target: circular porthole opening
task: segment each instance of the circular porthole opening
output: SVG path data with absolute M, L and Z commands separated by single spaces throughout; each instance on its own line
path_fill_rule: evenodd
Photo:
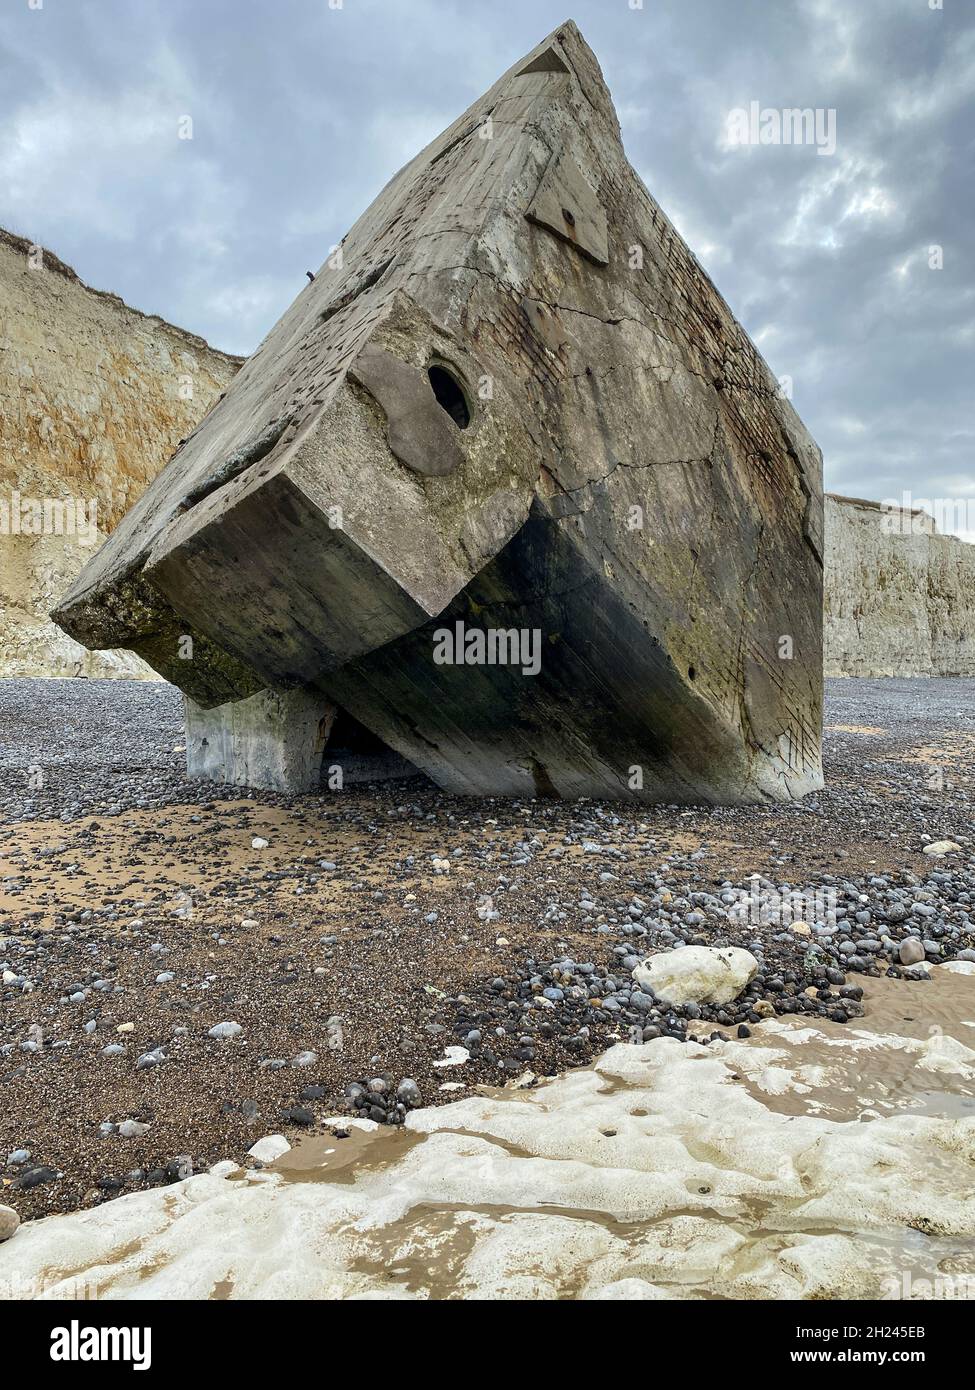
M 445 368 L 437 364 L 428 368 L 428 375 L 435 397 L 440 405 L 461 429 L 467 428 L 470 422 L 470 412 L 464 392 L 456 378 Z

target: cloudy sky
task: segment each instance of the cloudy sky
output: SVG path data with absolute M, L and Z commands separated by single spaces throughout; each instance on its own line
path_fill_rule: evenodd
M 975 0 L 849 0 L 422 0 L 2 0 L 0 7 L 0 224 L 54 250 L 89 283 L 199 333 L 224 350 L 249 353 L 389 177 L 527 50 L 571 14 L 595 50 L 616 101 L 629 158 L 703 263 L 778 375 L 792 377 L 794 403 L 823 449 L 829 489 L 873 498 L 971 498 L 975 518 Z M 753 102 L 762 110 L 807 107 L 835 110 L 836 152 L 820 155 L 814 145 L 733 145 L 728 114 Z M 943 268 L 931 268 L 932 247 L 942 248 Z

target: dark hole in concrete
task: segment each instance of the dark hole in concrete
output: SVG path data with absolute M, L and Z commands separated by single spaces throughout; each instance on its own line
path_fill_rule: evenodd
M 428 369 L 428 376 L 436 398 L 441 407 L 452 417 L 457 425 L 464 430 L 470 423 L 470 412 L 464 392 L 455 378 L 444 367 L 434 365 Z
M 691 681 L 695 680 L 696 676 L 696 669 L 692 664 L 688 669 L 688 677 Z
M 373 732 L 361 724 L 343 708 L 338 707 L 323 755 L 323 782 L 327 782 L 329 769 L 336 764 L 342 767 L 347 785 L 357 785 L 365 782 L 394 780 L 412 777 L 425 779 L 417 768 L 392 750 Z

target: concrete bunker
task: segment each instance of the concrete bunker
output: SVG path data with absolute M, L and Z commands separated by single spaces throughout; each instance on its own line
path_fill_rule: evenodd
M 794 798 L 822 786 L 822 457 L 754 345 L 626 159 L 615 112 L 596 60 L 574 25 L 567 22 L 516 65 L 390 182 L 322 267 L 66 595 L 53 616 L 80 643 L 132 649 L 186 693 L 190 772 L 227 781 L 305 791 L 349 721 L 448 791 L 478 795 L 536 795 L 725 803 Z M 517 633 L 511 661 L 468 660 L 480 634 Z M 444 630 L 476 634 L 460 660 L 434 660 Z

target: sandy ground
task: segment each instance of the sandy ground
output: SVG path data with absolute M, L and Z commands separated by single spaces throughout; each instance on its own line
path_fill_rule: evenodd
M 0 1171 L 4 1201 L 27 1217 L 84 1206 L 230 1158 L 242 1162 L 252 1142 L 270 1131 L 320 1130 L 323 1118 L 349 1109 L 346 1086 L 384 1076 L 390 1093 L 409 1077 L 427 1106 L 530 1072 L 546 1076 L 582 1063 L 628 1033 L 628 1020 L 589 1001 L 586 1014 L 526 1013 L 517 1002 L 541 967 L 568 955 L 618 983 L 620 953 L 645 954 L 656 916 L 685 921 L 692 893 L 711 894 L 756 872 L 795 885 L 832 876 L 870 894 L 870 878 L 932 892 L 946 957 L 971 946 L 964 871 L 943 886 L 928 876 L 946 867 L 922 854 L 924 838 L 957 840 L 970 856 L 974 683 L 965 681 L 830 682 L 826 738 L 827 792 L 794 806 L 730 810 L 462 800 L 417 781 L 293 799 L 185 783 L 181 771 L 179 705 L 169 687 L 101 682 L 5 682 L 0 689 L 0 780 L 6 824 L 0 828 L 0 961 L 11 978 L 0 989 Z M 806 945 L 765 934 L 775 1011 L 859 1009 L 810 973 Z M 756 929 L 732 930 L 706 909 L 684 939 L 750 945 Z M 463 1044 L 473 1028 L 485 1039 L 459 1066 L 446 1050 Z M 631 904 L 636 895 L 647 908 L 634 943 Z M 228 1041 L 208 1036 L 221 1021 L 241 1025 Z M 115 1127 L 129 1119 L 149 1129 L 124 1138 Z M 885 973 L 886 962 L 863 958 L 869 974 Z M 822 999 L 804 997 L 811 984 L 825 985 Z M 157 1065 L 137 1065 L 159 1048 Z M 30 1159 L 4 1163 L 19 1149 Z

